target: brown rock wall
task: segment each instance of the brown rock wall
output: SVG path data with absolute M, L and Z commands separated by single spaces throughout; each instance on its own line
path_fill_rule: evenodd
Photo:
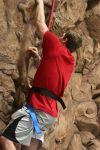
M 83 40 L 82 47 L 77 50 L 73 55 L 76 61 L 75 68 L 71 78 L 67 87 L 64 94 L 63 99 L 66 105 L 66 110 L 62 110 L 61 104 L 58 104 L 59 108 L 59 114 L 57 119 L 54 125 L 46 132 L 43 146 L 41 150 L 100 150 L 100 85 L 100 0 L 56 0 L 55 9 L 50 30 L 59 37 L 65 32 L 70 29 L 72 29 L 80 34 Z M 35 4 L 34 0 L 0 0 L 0 136 L 10 120 L 11 114 L 16 110 L 21 107 L 25 99 L 23 92 L 23 87 L 25 84 L 26 73 L 25 66 L 25 52 L 29 46 L 37 46 L 41 54 L 41 41 L 38 35 L 34 22 L 35 10 Z M 48 18 L 51 8 L 52 0 L 44 0 L 45 8 L 46 22 L 48 22 Z M 36 69 L 34 65 L 33 60 L 31 60 L 29 73 L 28 74 L 28 78 L 29 82 L 32 82 Z M 17 149 L 20 150 L 21 148 L 20 144 L 15 144 Z
M 81 138 L 79 134 L 74 134 L 71 142 L 68 148 L 68 150 L 83 150 L 82 143 L 81 142 Z

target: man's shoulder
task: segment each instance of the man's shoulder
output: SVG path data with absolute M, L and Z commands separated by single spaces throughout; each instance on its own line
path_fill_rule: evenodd
M 48 30 L 47 30 L 44 35 L 44 38 L 42 39 L 46 38 L 51 39 L 49 38 L 54 39 L 59 41 L 58 37 L 54 34 Z

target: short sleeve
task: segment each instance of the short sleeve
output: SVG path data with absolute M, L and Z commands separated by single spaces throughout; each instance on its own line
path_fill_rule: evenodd
M 43 57 L 49 50 L 52 51 L 53 49 L 53 52 L 56 48 L 56 46 L 57 48 L 60 43 L 59 39 L 57 38 L 59 37 L 57 37 L 52 33 L 48 30 L 48 32 L 47 30 L 45 34 L 44 34 L 42 46 L 43 50 Z

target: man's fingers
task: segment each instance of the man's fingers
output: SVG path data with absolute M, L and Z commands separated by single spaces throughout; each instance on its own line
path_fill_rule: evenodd
M 32 50 L 37 51 L 37 48 L 35 47 L 29 47 L 28 50 Z
M 28 54 L 30 55 L 29 56 L 34 58 L 38 57 L 39 56 L 38 51 L 36 47 L 29 47 L 27 51 L 25 52 L 32 52 Z M 27 59 L 27 58 L 26 57 L 26 59 Z M 28 57 L 28 56 L 27 56 L 27 57 Z

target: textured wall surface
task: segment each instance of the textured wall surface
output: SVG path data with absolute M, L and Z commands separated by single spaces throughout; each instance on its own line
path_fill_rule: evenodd
M 59 116 L 56 121 L 54 125 L 46 132 L 43 146 L 40 150 L 100 150 L 100 0 L 56 0 L 55 8 L 52 22 L 50 30 L 59 37 L 65 32 L 69 29 L 72 29 L 80 34 L 83 40 L 82 47 L 73 53 L 76 63 L 74 71 L 67 87 L 64 94 L 63 99 L 67 107 L 64 111 L 58 103 L 59 109 Z M 35 4 L 34 0 L 0 0 L 0 136 L 9 122 L 12 113 L 22 106 L 25 99 L 23 92 L 23 88 L 25 84 L 26 73 L 25 68 L 25 52 L 29 46 L 37 46 L 41 54 L 41 41 L 38 35 L 35 25 L 34 21 L 35 13 Z M 46 24 L 48 21 L 51 8 L 52 0 L 44 0 L 45 8 Z M 30 83 L 34 77 L 36 70 L 35 66 L 31 64 L 29 72 L 28 77 Z M 17 150 L 20 150 L 21 145 L 17 144 L 16 145 Z

